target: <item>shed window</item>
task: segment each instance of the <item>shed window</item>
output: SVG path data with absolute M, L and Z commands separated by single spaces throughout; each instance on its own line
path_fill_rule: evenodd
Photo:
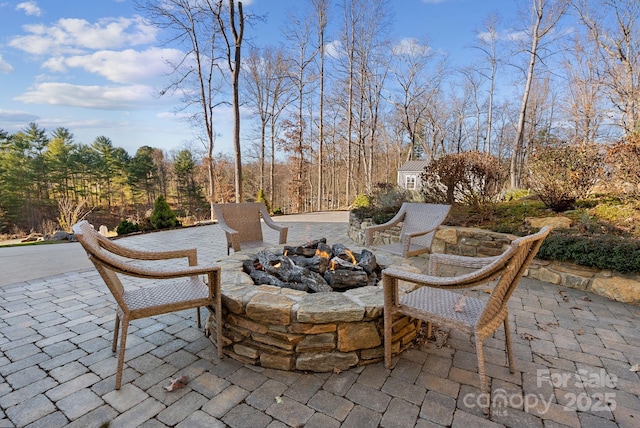
M 416 188 L 416 176 L 414 175 L 407 175 L 405 179 L 405 188 L 411 190 L 415 190 Z

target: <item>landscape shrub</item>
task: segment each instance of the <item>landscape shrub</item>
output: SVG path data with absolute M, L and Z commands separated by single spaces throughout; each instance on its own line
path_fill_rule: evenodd
M 118 235 L 125 235 L 131 233 L 139 232 L 140 228 L 138 224 L 130 222 L 131 221 L 126 220 L 122 220 L 116 227 L 116 231 Z
M 172 210 L 167 202 L 163 196 L 158 196 L 154 204 L 154 208 L 149 219 L 151 224 L 154 229 L 161 229 L 175 227 L 181 226 L 178 220 L 176 214 Z
M 575 231 L 559 230 L 554 230 L 544 241 L 537 256 L 542 259 L 566 261 L 585 266 L 603 269 L 609 269 L 621 272 L 640 272 L 640 240 L 608 235 L 588 236 Z
M 265 205 L 267 212 L 271 213 L 271 209 L 270 204 L 265 195 L 264 189 L 259 189 L 258 194 L 257 192 L 256 202 L 263 202 Z
M 598 179 L 602 177 L 604 169 L 604 155 L 597 144 L 572 144 L 568 145 L 540 147 L 530 156 L 526 166 L 528 186 L 533 190 L 546 206 L 558 213 L 573 208 L 577 199 L 585 197 L 592 188 Z
M 370 197 L 363 193 L 361 193 L 356 196 L 352 205 L 352 209 L 367 208 L 371 206 L 372 202 Z
M 497 158 L 487 153 L 472 151 L 464 152 L 445 155 L 430 162 L 421 175 L 423 185 L 421 191 L 425 202 L 452 204 L 456 202 L 480 208 L 481 206 L 496 202 L 503 187 L 507 176 L 506 169 Z
M 636 132 L 626 137 L 625 139 L 607 147 L 607 164 L 611 167 L 613 179 L 632 184 L 632 193 L 636 195 L 640 194 L 640 133 Z
M 399 210 L 403 203 L 414 200 L 415 196 L 414 192 L 386 183 L 378 183 L 375 187 L 374 191 L 372 195 L 367 195 L 363 194 L 356 197 L 359 206 L 352 209 L 353 214 L 361 220 L 370 217 L 375 224 L 383 224 L 390 220 Z M 353 204 L 356 205 L 356 200 Z

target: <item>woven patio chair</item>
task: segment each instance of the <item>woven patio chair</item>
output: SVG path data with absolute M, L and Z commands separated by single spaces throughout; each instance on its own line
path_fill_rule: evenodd
M 537 233 L 514 240 L 502 255 L 493 257 L 475 258 L 450 255 L 439 255 L 433 264 L 448 264 L 477 269 L 459 276 L 445 277 L 411 273 L 394 268 L 383 269 L 384 297 L 384 334 L 385 364 L 388 369 L 392 366 L 393 315 L 402 314 L 447 328 L 473 334 L 476 348 L 481 393 L 490 394 L 485 373 L 483 341 L 492 335 L 502 323 L 505 330 L 506 350 L 510 372 L 514 374 L 514 368 L 508 317 L 508 301 L 543 241 L 551 231 L 551 227 L 544 227 Z M 493 280 L 498 280 L 487 300 L 467 296 L 448 290 L 466 288 L 484 284 Z M 420 287 L 403 295 L 398 294 L 398 280 L 416 284 Z M 489 407 L 483 409 L 485 414 L 489 414 Z M 430 265 L 429 272 L 436 271 Z
M 450 205 L 418 203 L 408 203 L 404 202 L 397 214 L 389 221 L 383 224 L 367 227 L 365 231 L 366 246 L 370 247 L 375 246 L 376 249 L 380 249 L 407 258 L 420 254 L 429 252 L 434 235 L 437 228 L 446 218 L 450 209 Z M 387 244 L 379 245 L 374 245 L 375 239 L 375 232 L 380 232 L 392 228 L 401 222 L 403 223 L 399 242 Z
M 117 306 L 112 348 L 112 352 L 116 351 L 120 324 L 122 323 L 121 339 L 116 374 L 115 389 L 120 389 L 121 384 L 128 327 L 132 320 L 188 309 L 197 308 L 197 326 L 201 328 L 200 307 L 205 306 L 216 315 L 218 326 L 222 325 L 221 314 L 220 267 L 213 265 L 197 266 L 197 249 L 192 249 L 158 252 L 138 251 L 118 245 L 97 232 L 87 221 L 82 221 L 73 226 L 74 235 L 81 244 L 115 299 Z M 154 279 L 157 285 L 132 287 L 126 277 Z M 218 327 L 216 337 L 219 358 L 222 358 L 222 332 Z M 184 261 L 181 265 L 174 261 L 167 263 L 167 259 L 187 258 L 188 266 Z M 206 284 L 199 275 L 204 275 L 207 280 Z M 161 264 L 161 268 L 155 268 L 156 263 Z M 146 261 L 165 261 L 164 263 Z M 154 269 L 148 268 L 153 263 Z
M 265 204 L 261 202 L 256 202 L 252 203 L 242 203 L 214 204 L 214 210 L 218 223 L 225 233 L 227 242 L 227 253 L 229 254 L 232 247 L 235 253 L 241 250 L 241 245 L 246 248 L 260 246 L 264 245 L 262 229 L 260 218 L 261 216 L 267 226 L 279 232 L 279 244 L 285 244 L 287 240 L 288 227 L 282 226 L 274 222 L 267 212 Z

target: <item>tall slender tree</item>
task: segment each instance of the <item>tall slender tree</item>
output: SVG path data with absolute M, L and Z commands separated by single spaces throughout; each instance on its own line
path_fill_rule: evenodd
M 527 117 L 527 107 L 535 74 L 535 67 L 544 48 L 543 43 L 553 35 L 553 31 L 557 24 L 564 14 L 569 4 L 569 0 L 528 0 L 531 6 L 523 13 L 530 18 L 523 21 L 527 24 L 526 33 L 530 44 L 526 52 L 528 56 L 528 63 L 525 70 L 525 81 L 519 114 L 516 129 L 516 134 L 511 157 L 510 170 L 510 182 L 511 188 L 519 188 L 521 179 L 521 167 L 523 160 L 524 146 L 525 124 Z

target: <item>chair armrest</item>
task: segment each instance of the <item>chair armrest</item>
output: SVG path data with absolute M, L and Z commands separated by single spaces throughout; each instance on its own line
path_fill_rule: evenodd
M 285 244 L 287 239 L 288 231 L 288 227 L 279 224 L 273 221 L 273 220 L 268 213 L 264 204 L 260 208 L 260 213 L 266 225 L 272 229 L 276 230 L 280 233 L 279 244 Z
M 414 283 L 425 286 L 440 288 L 468 288 L 489 282 L 501 275 L 507 260 L 497 259 L 492 263 L 487 265 L 481 269 L 462 275 L 450 277 L 442 277 L 408 272 L 401 269 L 391 267 L 387 268 L 382 271 L 383 281 L 385 276 Z
M 122 274 L 137 277 L 149 279 L 168 279 L 201 275 L 207 275 L 215 273 L 220 274 L 221 266 L 211 264 L 209 265 L 189 266 L 178 268 L 174 268 L 170 270 L 152 269 L 132 265 L 125 263 L 120 263 L 116 264 L 107 262 L 112 269 Z
M 137 250 L 117 245 L 111 242 L 111 240 L 105 238 L 100 240 L 100 245 L 108 251 L 123 257 L 139 260 L 163 260 L 186 257 L 189 261 L 189 265 L 193 266 L 197 265 L 197 248 L 187 249 L 160 251 L 145 251 Z
M 429 256 L 429 260 L 428 271 L 429 275 L 439 276 L 440 272 L 440 267 L 443 265 L 448 265 L 467 268 L 480 269 L 492 263 L 502 256 L 482 257 L 472 257 L 438 253 L 434 253 Z

